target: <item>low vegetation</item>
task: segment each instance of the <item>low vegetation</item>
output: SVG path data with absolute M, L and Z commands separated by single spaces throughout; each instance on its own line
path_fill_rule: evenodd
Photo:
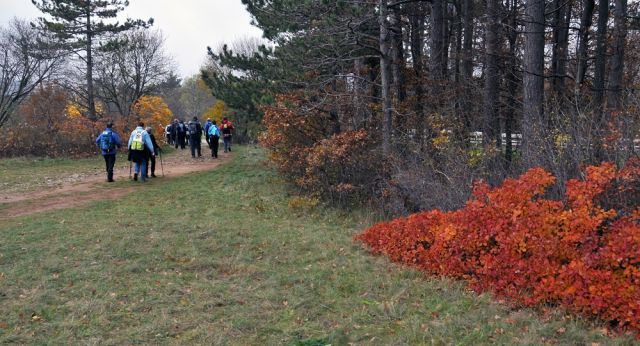
M 280 178 L 266 166 L 262 150 L 238 147 L 233 161 L 214 171 L 189 175 L 179 180 L 156 180 L 121 200 L 97 202 L 85 208 L 64 210 L 0 222 L 0 343 L 93 343 L 116 344 L 134 343 L 205 344 L 273 345 L 410 344 L 631 344 L 633 338 L 609 338 L 607 329 L 587 324 L 556 309 L 544 315 L 526 310 L 512 310 L 485 294 L 476 295 L 454 281 L 428 277 L 416 270 L 392 264 L 383 257 L 369 257 L 351 237 L 375 221 L 364 213 L 350 213 L 319 207 L 316 201 L 290 196 Z

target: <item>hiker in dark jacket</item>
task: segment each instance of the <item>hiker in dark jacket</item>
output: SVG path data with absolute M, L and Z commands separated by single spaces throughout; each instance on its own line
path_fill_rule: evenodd
M 181 120 L 177 123 L 176 129 L 176 133 L 177 141 L 175 147 L 177 149 L 179 144 L 181 149 L 185 149 L 186 143 L 187 126 L 183 123 L 185 122 Z
M 116 159 L 117 149 L 121 147 L 122 143 L 117 133 L 112 130 L 113 123 L 108 121 L 106 128 L 96 139 L 96 143 L 100 148 L 105 161 L 107 176 L 107 182 L 114 182 L 113 175 L 113 171 Z
M 202 130 L 202 126 L 198 120 L 198 119 L 195 115 L 192 120 L 188 124 L 190 146 L 192 158 L 196 158 L 196 151 L 198 157 L 201 157 L 201 146 Z
M 155 178 L 156 158 L 161 150 L 161 149 L 156 141 L 155 137 L 153 134 L 152 127 L 147 127 L 146 130 L 148 134 L 154 149 L 154 156 L 153 154 L 152 156 L 150 152 L 146 153 L 149 155 L 149 161 L 147 161 L 147 171 L 150 172 L 150 177 Z M 149 162 L 150 160 L 150 171 L 148 168 Z M 147 152 L 150 149 L 146 148 Z

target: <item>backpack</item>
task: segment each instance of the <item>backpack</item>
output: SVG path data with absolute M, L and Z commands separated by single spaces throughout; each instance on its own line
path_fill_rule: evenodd
M 104 131 L 101 136 L 100 139 L 100 149 L 106 152 L 111 152 L 114 148 L 115 150 L 115 142 L 113 138 L 113 135 L 111 131 Z
M 198 123 L 196 122 L 189 122 L 189 133 L 192 135 L 197 135 L 201 132 L 199 131 L 198 130 Z
M 180 123 L 178 127 L 178 132 L 183 133 L 185 132 L 185 127 L 183 123 Z
M 139 151 L 144 150 L 143 133 L 142 131 L 136 131 L 133 138 L 131 146 L 131 150 Z

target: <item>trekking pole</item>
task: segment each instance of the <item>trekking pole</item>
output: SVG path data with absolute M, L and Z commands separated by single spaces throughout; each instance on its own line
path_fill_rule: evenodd
M 164 177 L 163 163 L 162 156 L 162 151 L 163 150 L 159 149 L 159 154 L 161 166 L 162 176 Z

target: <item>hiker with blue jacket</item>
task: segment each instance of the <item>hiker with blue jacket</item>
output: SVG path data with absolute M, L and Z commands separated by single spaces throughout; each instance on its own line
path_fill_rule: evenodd
M 122 143 L 117 133 L 112 130 L 113 125 L 112 122 L 108 122 L 104 131 L 98 136 L 96 140 L 96 144 L 100 147 L 102 156 L 103 156 L 105 161 L 107 174 L 107 182 L 114 182 L 113 175 L 113 171 L 115 164 L 116 159 L 117 149 L 121 147 Z
M 208 145 L 210 146 L 209 137 L 209 129 L 211 126 L 213 124 L 211 119 L 209 118 L 206 123 L 205 122 L 204 129 L 205 139 Z
M 212 156 L 212 158 L 218 158 L 218 151 L 219 141 L 221 134 L 221 133 L 216 123 L 216 121 L 213 121 L 211 126 L 210 126 L 208 130 L 209 142 L 209 146 L 211 150 Z
M 154 157 L 155 155 L 155 149 L 148 133 L 144 128 L 144 123 L 140 122 L 129 138 L 128 145 L 130 157 L 130 161 L 135 162 L 135 171 L 133 179 L 137 181 L 139 176 L 141 182 L 145 182 L 147 178 L 147 171 L 146 167 L 149 156 Z

